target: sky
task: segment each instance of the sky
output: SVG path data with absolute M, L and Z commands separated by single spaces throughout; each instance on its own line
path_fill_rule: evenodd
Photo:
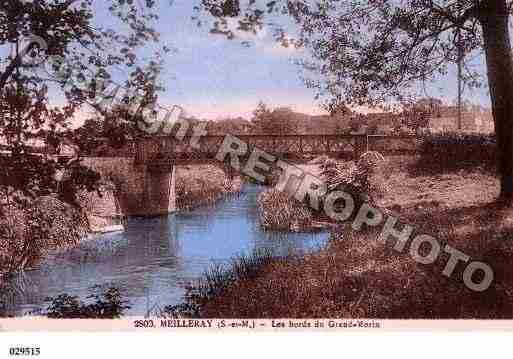
M 208 25 L 199 29 L 191 18 L 194 0 L 175 0 L 173 6 L 165 6 L 160 14 L 161 18 L 158 27 L 163 41 L 170 44 L 178 50 L 166 59 L 166 69 L 163 77 L 167 90 L 160 100 L 167 104 L 181 105 L 188 112 L 198 117 L 215 119 L 230 116 L 250 117 L 253 110 L 260 100 L 273 107 L 282 106 L 291 107 L 296 111 L 312 114 L 324 113 L 319 102 L 314 99 L 315 92 L 305 86 L 299 75 L 301 68 L 292 60 L 301 58 L 306 55 L 305 51 L 282 47 L 273 40 L 270 32 L 265 29 L 259 35 L 241 34 L 234 40 L 228 40 L 223 36 L 208 34 Z M 456 69 L 452 67 L 445 78 L 441 78 L 426 88 L 426 95 L 443 98 L 448 102 L 453 102 L 457 97 Z M 465 90 L 464 97 L 477 104 L 489 107 L 489 94 L 487 88 L 476 91 Z M 484 69 L 483 57 L 478 57 L 471 63 L 481 71 Z M 252 41 L 252 46 L 248 48 L 241 45 L 244 40 Z
M 300 68 L 293 61 L 304 56 L 303 51 L 280 46 L 273 40 L 266 29 L 257 35 L 239 33 L 237 39 L 229 40 L 223 36 L 210 34 L 208 24 L 200 27 L 192 20 L 194 3 L 198 0 L 174 0 L 172 5 L 167 4 L 169 0 L 164 0 L 160 6 L 159 20 L 156 24 L 156 29 L 161 35 L 161 43 L 167 45 L 174 50 L 165 56 L 165 66 L 160 80 L 167 89 L 159 96 L 159 104 L 168 107 L 175 105 L 181 106 L 188 114 L 204 119 L 217 119 L 242 116 L 248 118 L 261 100 L 272 107 L 290 107 L 297 111 L 312 114 L 325 113 L 314 99 L 315 92 L 305 86 L 299 75 Z M 96 24 L 108 23 L 109 19 L 103 5 L 96 5 Z M 252 46 L 242 46 L 243 41 L 249 41 Z
M 257 35 L 241 34 L 234 40 L 229 40 L 222 36 L 210 34 L 208 25 L 199 28 L 192 19 L 194 3 L 199 0 L 174 0 L 172 5 L 167 4 L 169 0 L 162 0 L 159 13 L 160 19 L 155 26 L 161 34 L 161 41 L 175 50 L 165 56 L 165 67 L 161 79 L 167 89 L 160 95 L 159 104 L 168 107 L 178 105 L 185 109 L 188 114 L 205 119 L 216 119 L 241 116 L 248 118 L 261 100 L 272 107 L 290 107 L 296 111 L 311 114 L 324 113 L 315 97 L 315 92 L 305 86 L 300 77 L 300 67 L 293 62 L 305 56 L 307 51 L 281 47 L 273 40 L 269 30 L 265 29 Z M 455 69 L 451 68 L 448 76 L 438 80 L 427 88 L 426 96 L 442 98 L 449 103 L 456 99 L 457 89 Z M 489 106 L 489 91 L 485 88 L 478 91 L 471 92 L 467 90 L 464 97 L 480 105 Z M 96 21 L 100 24 L 108 24 L 111 20 L 103 2 L 96 2 Z M 478 69 L 483 70 L 483 59 L 479 57 L 474 61 Z M 241 41 L 251 41 L 251 47 L 242 46 Z
M 263 101 L 273 107 L 282 106 L 289 106 L 300 112 L 313 113 L 323 112 L 314 99 L 315 93 L 304 85 L 299 75 L 300 68 L 293 61 L 303 56 L 302 52 L 278 45 L 265 29 L 259 35 L 240 34 L 236 40 L 229 40 L 222 36 L 209 34 L 207 25 L 200 28 L 191 19 L 192 5 L 190 0 L 175 0 L 173 6 L 162 12 L 158 28 L 162 35 L 162 41 L 170 43 L 177 51 L 166 58 L 166 68 L 163 77 L 167 90 L 161 101 L 182 106 L 190 113 L 203 118 L 219 118 L 227 115 L 249 117 L 259 101 Z M 241 42 L 247 40 L 251 42 L 251 47 L 242 46 Z

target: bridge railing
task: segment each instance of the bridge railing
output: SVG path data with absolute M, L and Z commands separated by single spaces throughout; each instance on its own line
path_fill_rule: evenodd
M 279 157 L 313 155 L 335 155 L 341 157 L 357 158 L 363 152 L 369 150 L 376 150 L 384 153 L 409 152 L 415 151 L 417 144 L 417 136 L 355 135 L 340 135 L 330 134 L 328 135 L 240 135 L 236 136 L 238 140 L 246 145 L 248 149 L 257 148 L 268 153 Z M 149 162 L 172 161 L 178 162 L 182 161 L 207 160 L 215 158 L 225 139 L 225 136 L 204 136 L 196 139 L 198 144 L 197 148 L 191 147 L 192 135 L 179 140 L 173 137 L 158 137 L 144 139 L 132 145 L 136 163 L 144 164 Z

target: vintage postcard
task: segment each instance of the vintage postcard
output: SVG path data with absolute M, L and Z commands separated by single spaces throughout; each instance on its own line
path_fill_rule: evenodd
M 0 330 L 6 332 L 50 331 L 191 332 L 211 331 L 300 332 L 370 332 L 394 330 L 513 330 L 513 59 L 510 31 L 513 3 L 508 0 L 346 0 L 32 0 L 0 0 Z M 39 356 L 38 347 L 12 346 L 9 356 Z

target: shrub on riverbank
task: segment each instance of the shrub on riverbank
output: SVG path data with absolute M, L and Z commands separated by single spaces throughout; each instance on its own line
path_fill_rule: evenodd
M 339 162 L 328 158 L 320 163 L 321 172 L 320 177 L 327 185 L 329 191 L 344 191 L 351 194 L 355 202 L 355 206 L 358 207 L 365 202 L 375 203 L 381 199 L 388 189 L 387 183 L 390 176 L 389 165 L 387 161 L 379 152 L 374 151 L 370 151 L 363 154 L 356 163 L 350 162 Z
M 98 190 L 93 192 L 81 191 L 77 194 L 77 201 L 80 207 L 83 212 L 89 228 L 89 231 L 94 233 L 100 232 L 105 228 L 110 226 L 124 224 L 126 216 L 124 215 L 120 204 L 116 196 L 120 193 L 120 186 L 114 182 L 109 180 L 102 180 L 98 186 Z
M 115 319 L 119 318 L 124 314 L 125 310 L 130 308 L 127 301 L 123 300 L 121 294 L 118 289 L 113 287 L 103 291 L 97 286 L 93 288 L 93 293 L 87 299 L 95 301 L 91 303 L 83 303 L 78 297 L 65 294 L 60 295 L 55 298 L 50 298 L 52 302 L 46 314 L 49 318 L 56 319 Z
M 326 156 L 319 157 L 309 162 L 306 166 L 302 166 L 303 170 L 315 176 L 327 185 L 328 193 L 336 191 L 344 191 L 351 194 L 355 202 L 355 206 L 358 207 L 365 202 L 375 203 L 379 201 L 387 191 L 387 182 L 389 177 L 388 164 L 382 155 L 377 152 L 366 152 L 356 163 L 337 161 Z M 292 231 L 308 231 L 318 229 L 313 220 L 322 221 L 330 221 L 321 211 L 316 211 L 308 206 L 308 198 L 303 204 L 285 192 L 281 192 L 273 188 L 265 191 L 259 196 L 258 201 L 261 226 L 269 230 Z M 324 202 L 324 196 L 319 201 Z M 342 205 L 336 202 L 335 206 Z
M 212 204 L 224 196 L 233 193 L 240 191 L 242 184 L 239 178 L 230 179 L 226 173 L 218 167 L 211 165 L 204 165 L 200 166 L 181 166 L 177 168 L 176 177 L 176 201 L 178 209 L 189 209 L 203 205 Z
M 269 189 L 262 192 L 257 199 L 260 218 L 260 223 L 263 228 L 271 230 L 292 231 L 304 231 L 310 229 L 312 224 L 312 213 L 306 205 L 301 203 L 294 198 L 283 192 L 273 189 Z

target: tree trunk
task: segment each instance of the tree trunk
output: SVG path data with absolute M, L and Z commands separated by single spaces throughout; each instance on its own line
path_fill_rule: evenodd
M 487 0 L 480 10 L 479 19 L 482 25 L 489 86 L 497 145 L 498 167 L 501 179 L 500 184 L 500 200 L 509 205 L 513 203 L 513 61 L 509 34 L 507 9 L 505 0 Z

